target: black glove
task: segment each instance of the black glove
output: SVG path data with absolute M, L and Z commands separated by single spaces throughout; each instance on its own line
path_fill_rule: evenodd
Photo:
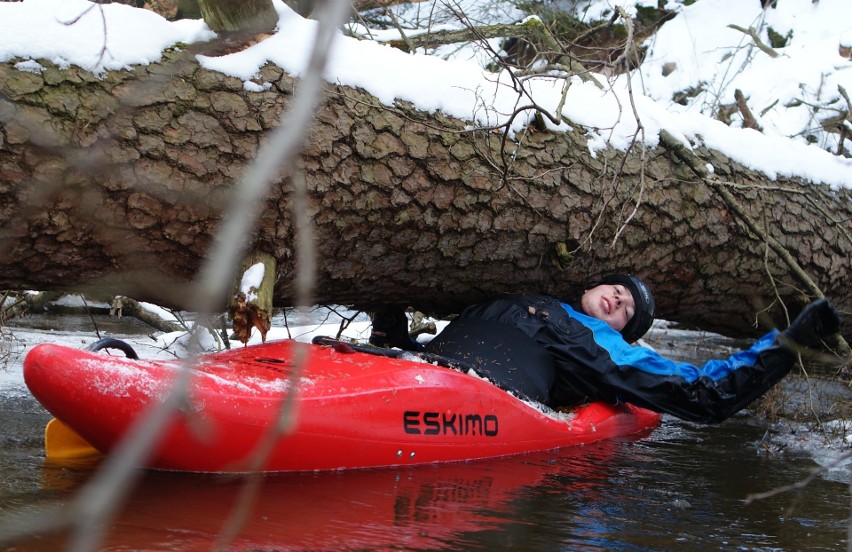
M 824 339 L 840 331 L 840 319 L 838 313 L 827 300 L 823 299 L 812 302 L 806 306 L 798 316 L 781 335 L 801 346 L 808 347 L 818 347 Z

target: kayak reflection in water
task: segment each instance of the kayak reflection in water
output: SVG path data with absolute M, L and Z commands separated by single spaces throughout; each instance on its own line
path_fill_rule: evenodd
M 655 304 L 650 288 L 635 275 L 613 274 L 589 286 L 575 306 L 546 295 L 532 294 L 501 297 L 468 307 L 425 347 L 412 340 L 407 333 L 407 319 L 402 309 L 388 309 L 375 314 L 370 343 L 410 350 L 420 350 L 465 360 L 496 385 L 554 408 L 569 407 L 592 401 L 625 402 L 694 422 L 718 423 L 740 411 L 782 379 L 794 365 L 797 349 L 818 347 L 841 328 L 839 316 L 827 299 L 811 302 L 785 331 L 772 330 L 748 348 L 725 359 L 710 360 L 700 367 L 667 359 L 649 348 L 631 345 L 646 333 L 655 318 Z

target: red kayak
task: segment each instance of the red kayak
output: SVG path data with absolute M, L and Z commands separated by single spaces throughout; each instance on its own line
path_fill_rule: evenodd
M 271 472 L 368 468 L 481 459 L 560 448 L 635 433 L 658 425 L 661 415 L 630 405 L 589 404 L 563 414 L 520 399 L 471 373 L 429 363 L 417 358 L 393 358 L 360 352 L 342 344 L 335 347 L 300 344 L 309 351 L 301 367 L 296 367 L 293 355 L 296 344 L 288 339 L 201 356 L 193 367 L 189 396 L 184 407 L 171 419 L 145 467 L 194 472 L 246 472 L 254 449 L 277 421 L 286 400 L 296 400 L 295 422 L 287 434 L 278 438 L 262 469 Z M 24 360 L 24 379 L 31 392 L 49 412 L 97 450 L 108 454 L 138 419 L 164 399 L 186 362 L 178 360 L 139 360 L 44 343 L 34 348 Z

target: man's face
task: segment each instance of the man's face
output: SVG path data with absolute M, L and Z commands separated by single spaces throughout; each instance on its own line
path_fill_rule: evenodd
M 635 304 L 632 294 L 622 285 L 601 284 L 585 292 L 581 299 L 581 305 L 584 313 L 590 316 L 605 322 L 616 331 L 621 331 L 632 317 L 635 311 Z

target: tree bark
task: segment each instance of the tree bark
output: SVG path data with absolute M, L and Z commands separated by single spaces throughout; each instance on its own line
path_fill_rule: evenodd
M 211 30 L 218 32 L 227 31 L 256 32 L 268 32 L 273 30 L 278 22 L 278 16 L 273 7 L 271 0 L 198 0 L 200 10 L 205 22 Z
M 403 302 L 431 312 L 451 312 L 495 294 L 536 290 L 568 298 L 583 290 L 584 283 L 610 271 L 629 271 L 647 280 L 655 292 L 660 317 L 729 335 L 752 335 L 772 326 L 783 326 L 818 289 L 845 313 L 852 311 L 850 292 L 852 198 L 849 190 L 784 178 L 773 181 L 703 147 L 686 153 L 669 141 L 644 152 L 605 151 L 591 157 L 582 128 L 561 134 L 530 128 L 512 141 L 492 131 L 470 131 L 466 122 L 423 112 L 401 102 L 389 108 L 361 90 L 332 85 L 307 137 L 300 167 L 308 182 L 318 260 L 314 296 L 318 303 L 373 305 Z M 45 62 L 41 75 L 18 71 L 9 63 L 0 65 L 0 288 L 52 290 L 91 289 L 180 308 L 204 258 L 230 194 L 267 133 L 290 103 L 297 83 L 274 65 L 262 68 L 260 80 L 273 86 L 261 92 L 247 92 L 241 81 L 199 68 L 190 50 L 167 53 L 162 63 L 96 78 L 77 68 L 60 69 Z M 249 247 L 272 254 L 278 266 L 274 294 L 277 307 L 293 303 L 294 246 L 289 179 L 276 181 Z M 716 168 L 712 175 L 701 169 L 708 162 Z M 849 317 L 843 331 L 850 338 Z

